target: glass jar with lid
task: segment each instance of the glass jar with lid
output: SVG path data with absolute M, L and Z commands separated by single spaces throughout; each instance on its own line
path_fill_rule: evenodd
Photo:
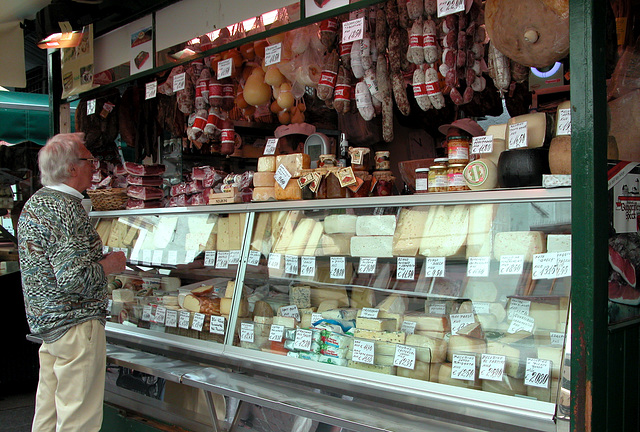
M 464 178 L 463 172 L 466 165 L 465 163 L 456 163 L 449 165 L 447 170 L 448 182 L 448 191 L 458 191 L 469 190 L 469 189 Z
M 415 189 L 416 193 L 428 193 L 428 179 L 430 171 L 430 168 L 416 168 L 415 171 Z
M 463 163 L 465 164 L 469 162 L 469 151 L 471 140 L 469 137 L 460 135 L 461 136 L 451 136 L 447 138 L 448 160 L 449 164 L 454 164 Z
M 428 184 L 428 192 L 446 192 L 448 189 L 448 158 L 435 158 L 433 164 L 429 167 Z

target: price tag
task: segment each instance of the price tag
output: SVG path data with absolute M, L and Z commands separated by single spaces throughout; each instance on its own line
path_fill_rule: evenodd
M 296 275 L 298 275 L 299 269 L 299 263 L 298 256 L 292 255 L 285 255 L 285 272 L 289 274 Z
M 251 250 L 249 253 L 247 264 L 253 266 L 258 266 L 260 261 L 261 253 L 258 251 Z
M 416 351 L 414 347 L 403 345 L 398 344 L 396 347 L 393 365 L 396 366 L 401 367 L 412 370 L 415 369 Z
M 311 322 L 312 324 L 322 320 L 323 318 L 321 313 L 313 312 L 311 315 Z
M 191 326 L 192 329 L 200 332 L 203 328 L 205 318 L 205 314 L 201 313 L 195 313 L 194 316 Z
M 267 155 L 274 155 L 277 145 L 278 142 L 278 138 L 269 138 L 266 143 L 264 153 L 262 154 Z
M 163 250 L 155 250 L 153 251 L 152 260 L 152 265 L 156 266 L 160 266 L 162 263 Z
M 437 0 L 437 17 L 443 17 L 447 15 L 454 14 L 460 12 L 465 11 L 465 0 Z
M 550 337 L 551 345 L 554 346 L 560 346 L 560 347 L 564 346 L 565 334 L 560 332 L 550 332 Z
M 345 279 L 346 274 L 345 267 L 345 257 L 330 257 L 330 278 L 335 279 Z
M 407 321 L 406 320 L 402 322 L 401 331 L 406 333 L 407 334 L 414 334 L 416 328 L 417 322 Z
M 361 311 L 361 313 L 360 317 L 365 318 L 370 318 L 374 319 L 378 317 L 379 311 L 379 310 L 380 309 L 363 307 Z
M 476 357 L 472 355 L 453 354 L 453 359 L 452 363 L 451 376 L 452 379 L 467 380 L 475 380 L 475 363 Z
M 254 341 L 255 334 L 254 329 L 254 324 L 252 323 L 243 322 L 241 325 L 240 337 L 240 341 L 249 343 L 253 343 Z
M 108 299 L 107 310 L 107 314 L 110 315 L 112 310 L 113 305 L 113 301 L 112 299 Z
M 415 276 L 415 257 L 397 257 L 396 279 L 401 280 L 414 280 Z
M 565 252 L 557 252 L 557 272 L 556 277 L 558 278 L 571 276 L 572 273 L 571 268 L 571 251 Z
M 222 79 L 228 77 L 230 77 L 232 73 L 233 64 L 233 60 L 234 59 L 230 58 L 228 59 L 222 60 L 218 62 L 217 71 L 216 75 L 217 79 Z
M 301 321 L 299 311 L 297 305 L 289 305 L 287 306 L 283 306 L 280 308 L 280 312 L 281 316 L 286 317 L 292 317 L 296 319 L 296 321 L 300 322 Z
M 186 252 L 185 257 L 185 264 L 192 263 L 195 259 L 195 258 L 199 251 L 195 250 L 190 250 Z
M 541 254 L 533 254 L 532 275 L 532 280 L 547 279 L 553 279 L 556 277 L 557 269 L 557 253 L 545 253 Z
M 96 104 L 96 100 L 94 99 L 87 101 L 87 115 L 90 115 L 95 114 Z
M 432 314 L 441 315 L 445 315 L 446 313 L 446 304 L 444 303 L 436 303 L 434 304 L 430 304 L 428 313 Z
M 472 307 L 475 314 L 489 314 L 490 312 L 490 303 L 486 302 L 472 302 Z
M 351 42 L 362 39 L 364 35 L 364 17 L 360 17 L 349 21 L 343 22 L 342 29 L 342 42 L 343 44 Z
M 178 74 L 173 77 L 173 92 L 176 92 L 185 88 L 186 80 L 186 73 L 184 72 L 179 74 Z
M 551 361 L 535 358 L 526 358 L 526 365 L 524 383 L 525 385 L 542 388 L 549 388 L 551 365 Z
M 471 154 L 483 154 L 492 153 L 493 149 L 493 135 L 487 135 L 474 137 L 472 139 Z
M 210 318 L 210 332 L 211 334 L 215 334 L 224 335 L 224 322 L 225 318 L 222 316 L 213 316 L 213 314 Z
M 354 339 L 353 344 L 352 360 L 357 362 L 369 364 L 374 364 L 374 341 L 367 341 L 359 339 Z
M 140 318 L 144 321 L 151 321 L 152 319 L 151 313 L 152 311 L 152 306 L 150 305 L 145 305 L 143 308 L 142 318 Z
M 510 320 L 512 320 L 515 314 L 519 314 L 528 316 L 530 311 L 531 302 L 529 300 L 525 300 L 514 298 L 512 298 L 509 303 L 508 318 Z
M 138 249 L 132 249 L 132 250 L 130 258 L 131 261 L 139 262 L 139 256 L 140 250 Z
M 185 329 L 189 329 L 190 319 L 190 315 L 192 314 L 188 311 L 180 311 L 179 316 L 179 320 L 178 324 L 179 328 Z
M 445 257 L 427 257 L 425 263 L 425 277 L 445 277 Z
M 277 253 L 270 253 L 269 255 L 268 264 L 268 268 L 277 269 L 279 269 L 281 265 L 281 254 Z
M 145 100 L 151 99 L 156 97 L 157 93 L 157 81 L 153 81 L 145 84 Z
M 102 251 L 103 255 L 105 255 L 109 253 L 109 247 L 107 246 L 103 246 Z
M 508 137 L 509 141 L 508 144 L 510 149 L 526 148 L 528 140 L 527 129 L 527 122 L 526 121 L 522 122 L 509 125 L 509 133 Z
M 307 351 L 311 351 L 312 339 L 312 330 L 298 329 L 296 331 L 294 343 L 294 349 L 297 350 Z
M 178 312 L 175 310 L 167 310 L 166 313 L 165 326 L 168 327 L 173 327 L 173 328 L 177 327 L 178 316 Z
M 152 259 L 152 251 L 147 249 L 143 250 L 143 263 L 147 265 L 151 265 Z
M 290 180 L 291 176 L 289 172 L 283 164 L 280 164 L 277 169 L 274 175 L 275 180 L 282 189 L 285 189 Z
M 558 119 L 556 133 L 557 136 L 567 135 L 571 135 L 571 109 L 559 109 L 558 112 Z
M 177 251 L 173 250 L 168 252 L 168 257 L 167 261 L 168 265 L 177 265 Z
M 227 269 L 229 264 L 229 255 L 230 255 L 229 251 L 218 251 L 215 268 L 218 269 Z
M 279 63 L 281 61 L 282 45 L 281 43 L 276 43 L 276 44 L 265 47 L 265 66 L 270 66 L 270 65 Z
M 528 332 L 532 333 L 534 329 L 535 321 L 533 317 L 527 316 L 518 313 L 514 315 L 512 320 L 508 329 L 508 333 L 512 334 L 522 330 Z
M 241 251 L 239 250 L 231 250 L 233 251 L 229 251 L 229 255 L 228 264 L 231 265 L 238 265 L 240 261 L 240 255 Z
M 211 267 L 215 266 L 216 258 L 216 252 L 215 250 L 213 251 L 206 251 L 205 253 L 204 262 L 204 266 L 207 267 Z
M 156 309 L 156 313 L 153 321 L 159 324 L 163 324 L 165 323 L 167 310 L 165 307 L 159 306 Z
M 499 275 L 518 275 L 522 274 L 523 270 L 524 262 L 524 255 L 504 255 L 500 259 Z
M 481 358 L 481 362 L 479 374 L 479 378 L 482 379 L 497 381 L 502 381 L 506 359 L 506 357 L 501 355 L 482 354 Z
M 490 261 L 490 257 L 469 257 L 467 265 L 467 277 L 489 277 Z
M 375 274 L 377 263 L 377 258 L 373 257 L 361 257 L 359 262 L 358 271 L 359 274 Z
M 300 276 L 314 277 L 315 275 L 316 264 L 316 260 L 314 256 L 301 256 Z
M 475 319 L 473 313 L 466 313 L 462 314 L 450 314 L 451 328 L 451 335 L 457 335 L 459 330 L 464 327 L 475 322 Z
M 284 336 L 284 326 L 278 325 L 271 325 L 270 331 L 269 338 L 270 341 L 281 342 Z

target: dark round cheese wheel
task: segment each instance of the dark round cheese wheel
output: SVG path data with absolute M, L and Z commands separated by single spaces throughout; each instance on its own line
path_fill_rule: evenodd
M 502 152 L 499 158 L 498 165 L 498 179 L 500 186 L 505 188 L 538 186 L 542 186 L 542 175 L 550 173 L 547 148 L 534 148 L 532 149 L 517 149 Z

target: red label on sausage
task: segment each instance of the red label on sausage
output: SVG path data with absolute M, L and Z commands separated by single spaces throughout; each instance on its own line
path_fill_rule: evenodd
M 195 91 L 196 97 L 201 97 L 203 96 L 203 92 L 206 92 L 208 88 L 208 80 L 198 80 L 197 85 Z
M 426 88 L 426 91 L 428 95 L 435 95 L 439 93 L 441 93 L 440 87 L 438 81 L 432 81 L 434 82 L 429 82 L 425 84 Z
M 206 125 L 207 124 L 207 120 L 205 118 L 197 116 L 195 119 L 193 126 L 194 131 L 195 130 L 202 131 Z
M 348 42 L 350 43 L 346 43 L 340 44 L 340 56 L 347 55 L 349 55 L 351 51 L 352 46 L 352 42 Z
M 428 95 L 427 91 L 427 87 L 426 84 L 422 83 L 423 84 L 414 84 L 413 86 L 414 96 L 417 97 L 424 96 Z
M 209 86 L 209 97 L 215 97 L 217 98 L 222 97 L 223 91 L 223 86 L 219 83 L 210 83 Z
M 224 84 L 222 89 L 222 93 L 224 98 L 234 98 L 234 88 L 233 84 Z
M 332 88 L 335 87 L 336 82 L 337 78 L 337 73 L 329 70 L 326 70 L 322 71 L 321 76 L 319 81 L 319 85 L 323 85 L 328 86 Z
M 338 25 L 338 23 L 337 18 L 333 18 L 322 21 L 320 24 L 320 30 L 323 31 L 328 31 L 333 32 L 337 31 Z
M 425 34 L 423 37 L 423 46 L 426 47 L 432 46 L 436 46 L 436 39 L 435 35 L 431 34 Z
M 409 43 L 410 47 L 416 48 L 418 47 L 422 47 L 421 42 L 421 37 L 417 35 L 412 35 L 409 40 Z
M 337 84 L 335 88 L 334 95 L 335 100 L 350 100 L 351 96 L 351 86 L 347 84 Z
M 221 141 L 224 142 L 234 142 L 235 138 L 235 133 L 233 129 L 223 129 L 221 133 Z

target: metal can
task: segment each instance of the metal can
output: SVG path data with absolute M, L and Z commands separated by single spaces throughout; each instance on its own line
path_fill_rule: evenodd
M 447 170 L 448 182 L 448 191 L 458 191 L 469 190 L 469 188 L 465 182 L 463 172 L 467 164 L 461 163 L 463 164 L 450 164 Z
M 430 169 L 428 168 L 417 168 L 415 171 L 415 189 L 416 193 L 428 193 L 428 180 Z
M 428 192 L 446 192 L 448 189 L 448 175 L 447 171 L 448 165 L 447 163 L 448 159 L 446 158 L 436 158 L 433 164 L 429 167 L 428 184 Z
M 463 163 L 465 164 L 469 162 L 469 149 L 471 141 L 468 137 L 462 136 L 452 136 L 447 138 L 448 158 L 450 164 L 454 164 Z

